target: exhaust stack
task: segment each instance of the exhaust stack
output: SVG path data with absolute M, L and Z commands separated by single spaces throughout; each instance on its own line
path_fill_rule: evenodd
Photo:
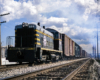
M 38 22 L 37 25 L 40 26 L 40 22 Z
M 45 26 L 42 27 L 45 29 Z

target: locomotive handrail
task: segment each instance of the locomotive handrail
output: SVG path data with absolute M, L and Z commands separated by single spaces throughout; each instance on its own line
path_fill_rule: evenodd
M 6 45 L 10 46 L 8 45 L 13 46 L 15 46 L 14 42 L 15 38 L 16 37 L 20 37 L 20 38 L 21 44 L 20 42 L 20 47 L 22 47 L 22 38 L 23 38 L 27 37 L 25 38 L 31 37 L 35 37 L 33 36 L 8 36 L 6 39 Z M 34 39 L 33 38 L 33 40 L 34 40 Z

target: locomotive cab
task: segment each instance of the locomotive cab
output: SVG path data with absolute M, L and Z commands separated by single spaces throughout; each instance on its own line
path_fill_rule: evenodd
M 55 50 L 59 50 L 61 52 L 57 52 L 57 54 L 59 57 L 58 53 L 59 54 L 60 53 L 62 54 L 60 56 L 63 57 L 62 48 L 62 37 L 61 33 L 56 30 L 49 28 L 45 29 L 49 31 L 52 33 L 53 33 L 54 37 L 54 41 L 53 39 L 54 43 L 54 48 Z
M 62 51 L 62 37 L 61 33 L 60 33 L 57 31 L 53 29 L 49 28 L 45 29 L 49 31 L 52 33 L 53 33 L 54 37 L 54 49 L 57 50 Z

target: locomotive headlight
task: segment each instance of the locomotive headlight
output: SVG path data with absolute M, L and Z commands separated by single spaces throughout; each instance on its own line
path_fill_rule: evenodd
M 22 26 L 24 27 L 28 27 L 28 23 L 24 23 L 23 21 Z

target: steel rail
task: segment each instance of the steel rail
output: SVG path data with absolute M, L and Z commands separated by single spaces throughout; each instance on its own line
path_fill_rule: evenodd
M 87 61 L 76 69 L 64 78 L 61 80 L 71 80 L 80 70 L 81 69 L 92 59 L 90 59 Z

